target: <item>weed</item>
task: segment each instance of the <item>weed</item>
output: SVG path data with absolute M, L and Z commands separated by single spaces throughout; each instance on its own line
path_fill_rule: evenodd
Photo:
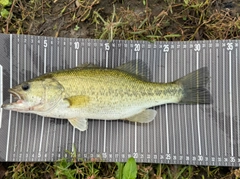
M 92 160 L 87 162 L 82 159 L 78 159 L 77 156 L 77 152 L 75 147 L 73 147 L 73 152 L 65 151 L 70 155 L 71 159 L 71 160 L 64 158 L 61 159 L 56 162 L 54 162 L 53 167 L 55 172 L 55 176 L 59 178 L 95 178 L 99 176 L 100 173 L 103 176 L 113 175 L 115 169 L 115 165 L 111 165 L 106 167 L 107 163 L 99 162 L 99 160 L 93 159 Z M 105 167 L 106 171 L 104 172 L 103 173 Z
M 5 5 L 12 2 L 9 0 L 0 0 L 1 8 L 5 18 L 5 22 L 0 21 L 3 33 L 24 33 L 45 34 L 46 32 L 55 31 L 55 36 L 58 36 L 61 31 L 66 30 L 72 30 L 76 32 L 72 34 L 78 34 L 87 23 L 87 29 L 91 32 L 85 33 L 91 37 L 111 40 L 115 39 L 134 40 L 146 40 L 150 41 L 161 40 L 183 40 L 224 39 L 231 38 L 238 39 L 240 32 L 240 18 L 238 13 L 233 13 L 237 10 L 225 9 L 221 8 L 218 1 L 214 0 L 206 0 L 202 1 L 190 0 L 165 0 L 160 2 L 162 8 L 157 11 L 155 3 L 149 0 L 144 0 L 140 1 L 138 9 L 127 6 L 127 2 L 119 0 L 114 1 L 111 13 L 106 14 L 105 9 L 96 6 L 101 4 L 103 0 L 71 0 L 58 9 L 53 9 L 58 2 L 53 2 L 36 0 L 27 2 L 14 0 L 10 9 Z M 50 17 L 45 20 L 45 16 Z
M 140 39 L 149 40 L 149 41 L 162 39 L 166 40 L 182 36 L 179 34 L 170 33 L 164 36 L 161 30 L 169 26 L 170 24 L 168 19 L 166 19 L 168 12 L 164 11 L 160 12 L 157 16 L 152 17 L 150 9 L 146 8 L 144 12 L 137 12 L 139 13 L 133 11 L 128 8 L 126 9 L 122 8 L 118 9 L 118 13 L 117 14 L 114 6 L 113 14 L 111 18 L 106 20 L 101 16 L 99 12 L 94 12 L 95 16 L 93 17 L 93 21 L 96 25 L 96 33 L 97 31 L 96 37 L 102 39 L 108 37 L 110 42 L 114 37 L 118 37 L 120 39 L 138 40 Z
M 19 162 L 21 163 L 16 163 L 9 167 L 7 172 L 5 173 L 5 177 L 8 178 L 18 179 L 21 178 L 45 178 L 51 174 L 52 169 L 50 165 L 46 163 L 42 163 L 40 166 L 38 163 L 25 163 Z
M 100 34 L 99 38 L 102 39 L 108 37 L 109 42 L 110 40 L 111 42 L 116 35 L 118 28 L 118 27 L 122 25 L 121 18 L 119 18 L 116 16 L 115 7 L 113 4 L 113 11 L 111 17 L 106 20 L 100 15 L 98 11 L 94 11 L 93 16 L 93 21 L 96 25 L 96 29 L 100 29 L 98 27 L 98 25 L 103 24 L 101 36 Z
M 239 169 L 235 169 L 234 172 L 235 176 L 237 177 L 235 178 L 240 178 L 240 167 Z
M 214 39 L 221 39 L 234 38 L 238 39 L 240 36 L 240 17 L 232 17 L 229 12 L 225 11 L 223 11 L 220 13 L 216 12 L 212 14 L 208 20 L 204 22 L 205 29 L 209 30 L 207 31 L 205 31 L 205 36 L 206 34 L 207 38 Z
M 73 162 L 69 162 L 65 159 L 61 159 L 61 160 L 57 162 L 54 164 L 55 174 L 58 178 L 66 177 L 70 179 L 72 179 L 76 178 L 77 170 L 76 168 L 73 169 L 71 168 L 73 164 Z
M 149 179 L 154 178 L 159 179 L 176 178 L 220 178 L 224 179 L 231 178 L 240 178 L 239 171 L 240 169 L 235 169 L 224 167 L 201 167 L 181 165 L 154 164 L 136 164 L 134 159 L 130 158 L 127 163 L 110 163 L 100 162 L 93 159 L 88 162 L 82 160 L 81 162 L 77 162 L 74 157 L 71 160 L 64 158 L 53 163 L 46 163 L 42 162 L 36 163 L 15 163 L 9 167 L 6 172 L 4 169 L 5 174 L 4 178 L 11 178 L 15 179 L 22 178 L 84 178 L 111 178 L 122 179 L 127 178 L 132 179 L 136 178 Z M 72 156 L 74 156 L 74 152 L 71 152 Z M 0 168 L 0 173 L 2 170 Z
M 74 29 L 76 31 L 78 31 L 80 27 L 77 25 L 76 25 Z
M 123 177 L 123 173 L 124 163 L 117 162 L 116 164 L 118 168 L 116 172 L 116 176 L 115 174 L 116 178 L 117 179 L 122 179 Z
M 147 179 L 152 177 L 153 169 L 152 165 L 146 164 L 139 164 L 138 167 L 138 178 L 140 178 Z
M 9 9 L 8 11 L 6 7 L 11 5 L 12 3 L 8 0 L 0 0 L 0 13 L 1 17 L 6 18 L 9 16 Z
M 116 172 L 116 179 L 135 179 L 137 176 L 137 166 L 134 158 L 130 157 L 132 158 L 129 158 L 126 164 L 117 162 L 118 170 Z
M 98 5 L 100 0 L 92 0 L 88 1 L 84 0 L 73 0 L 65 6 L 64 7 L 61 11 L 62 16 L 64 16 L 71 15 L 72 19 L 71 17 L 72 21 L 65 27 L 67 28 L 71 27 L 73 24 L 77 24 L 77 26 L 79 22 L 82 22 L 88 19 L 89 18 L 93 8 L 93 6 Z M 70 5 L 74 3 L 75 1 L 76 7 L 74 9 L 67 12 L 65 12 Z M 75 26 L 76 28 L 76 25 Z

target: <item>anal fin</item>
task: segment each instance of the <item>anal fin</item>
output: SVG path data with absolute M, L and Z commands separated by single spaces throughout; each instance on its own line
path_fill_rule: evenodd
M 157 112 L 156 110 L 151 109 L 147 109 L 143 111 L 142 112 L 128 118 L 126 119 L 133 122 L 145 123 L 148 123 L 155 119 Z
M 88 120 L 84 118 L 72 118 L 67 120 L 71 123 L 72 126 L 73 124 L 73 128 L 74 127 L 81 131 L 84 131 L 88 129 Z

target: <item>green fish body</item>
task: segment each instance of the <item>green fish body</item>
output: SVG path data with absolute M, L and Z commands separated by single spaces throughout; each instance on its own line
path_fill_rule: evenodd
M 210 93 L 205 87 L 209 79 L 208 69 L 204 67 L 181 78 L 173 82 L 167 83 L 154 83 L 147 80 L 142 76 L 135 72 L 137 67 L 130 63 L 124 65 L 123 68 L 110 69 L 86 66 L 87 67 L 80 67 L 48 73 L 25 82 L 9 90 L 14 95 L 18 97 L 17 101 L 10 104 L 6 104 L 2 106 L 5 109 L 28 113 L 34 113 L 43 116 L 57 118 L 66 118 L 73 126 L 81 131 L 86 130 L 88 126 L 87 119 L 116 120 L 120 119 L 143 123 L 151 122 L 156 116 L 157 110 L 147 109 L 151 107 L 169 103 L 198 104 L 204 103 L 206 104 L 210 103 Z

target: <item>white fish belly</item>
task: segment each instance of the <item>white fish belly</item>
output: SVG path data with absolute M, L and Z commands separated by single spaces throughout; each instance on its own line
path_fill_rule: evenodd
M 68 119 L 73 118 L 78 118 L 95 119 L 110 120 L 125 119 L 129 117 L 133 116 L 139 113 L 148 108 L 155 106 L 162 105 L 162 104 L 178 102 L 179 100 L 178 98 L 174 99 L 175 98 L 171 99 L 164 99 L 158 100 L 154 99 L 142 100 L 137 100 L 136 102 L 132 102 L 132 104 L 122 103 L 117 104 L 113 105 L 109 105 L 100 106 L 92 104 L 87 105 L 86 107 L 72 108 L 67 105 L 66 105 L 65 101 L 56 106 L 55 108 L 50 111 L 42 112 L 36 112 L 36 114 L 47 117 L 60 118 L 64 118 Z

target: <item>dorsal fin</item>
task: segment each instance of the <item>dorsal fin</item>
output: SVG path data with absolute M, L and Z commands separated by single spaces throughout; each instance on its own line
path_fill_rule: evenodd
M 141 60 L 134 60 L 127 62 L 120 66 L 119 66 L 115 68 L 129 73 L 143 80 L 149 81 L 151 80 L 150 75 L 150 71 L 147 65 Z M 102 68 L 103 70 L 103 67 L 89 63 L 85 63 L 73 68 L 75 68 L 75 69 L 92 68 Z
M 151 80 L 150 77 L 150 71 L 146 64 L 143 61 L 139 60 L 133 60 L 131 61 L 130 61 L 116 68 L 117 69 L 128 72 L 129 73 L 137 76 L 141 79 L 149 81 Z
M 95 65 L 91 63 L 85 63 L 81 64 L 73 68 L 80 68 L 78 69 L 87 68 L 99 68 L 99 66 L 97 65 Z

